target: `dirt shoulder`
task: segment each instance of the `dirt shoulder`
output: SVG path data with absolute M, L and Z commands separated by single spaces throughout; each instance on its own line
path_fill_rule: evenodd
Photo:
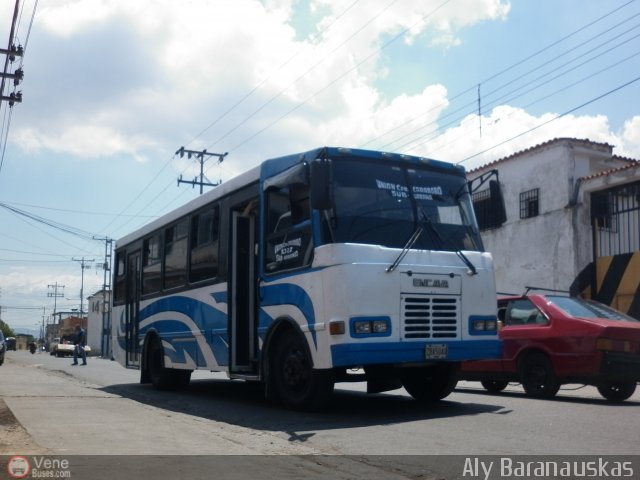
M 25 430 L 15 417 L 3 399 L 0 397 L 0 455 L 27 454 L 46 454 L 51 452 L 37 444 Z

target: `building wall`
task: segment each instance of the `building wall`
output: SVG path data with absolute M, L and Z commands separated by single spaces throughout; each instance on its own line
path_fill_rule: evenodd
M 603 175 L 593 175 L 585 179 L 582 185 L 581 196 L 584 204 L 594 207 L 589 203 L 594 194 L 615 193 L 611 201 L 614 206 L 611 213 L 611 224 L 605 228 L 595 225 L 594 236 L 596 244 L 591 257 L 584 265 L 572 287 L 572 291 L 608 304 L 640 320 L 640 165 L 628 165 Z M 590 215 L 585 223 L 591 221 Z
M 612 156 L 612 147 L 606 144 L 574 139 L 557 139 L 489 164 L 482 168 L 469 172 L 469 178 L 474 178 L 491 169 L 497 169 L 507 212 L 507 221 L 501 227 L 483 231 L 482 236 L 486 250 L 493 253 L 496 270 L 496 282 L 498 291 L 508 293 L 522 293 L 527 286 L 564 290 L 569 290 L 577 275 L 593 258 L 589 206 L 581 190 L 582 178 L 597 172 L 604 171 L 626 163 Z M 538 200 L 539 214 L 531 218 L 520 219 L 520 194 L 538 187 Z
M 87 334 L 87 343 L 91 348 L 92 354 L 98 355 L 102 355 L 102 340 L 104 301 L 104 291 L 99 291 L 88 298 L 89 305 Z M 109 296 L 109 292 L 107 292 L 107 307 L 108 309 Z

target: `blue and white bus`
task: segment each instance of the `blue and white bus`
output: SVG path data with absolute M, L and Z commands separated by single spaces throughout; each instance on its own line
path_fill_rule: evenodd
M 496 296 L 492 256 L 484 252 L 463 167 L 435 160 L 373 151 L 325 147 L 299 154 L 270 159 L 116 242 L 112 319 L 114 356 L 124 366 L 141 370 L 141 381 L 165 390 L 187 386 L 193 370 L 224 371 L 232 379 L 262 382 L 267 398 L 277 399 L 290 408 L 319 409 L 329 400 L 336 381 L 367 381 L 367 392 L 381 392 L 403 387 L 417 400 L 434 401 L 446 397 L 455 387 L 459 361 L 500 357 L 501 344 L 497 337 Z

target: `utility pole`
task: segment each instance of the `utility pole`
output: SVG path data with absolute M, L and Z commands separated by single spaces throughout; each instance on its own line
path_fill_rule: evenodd
M 45 338 L 45 329 L 46 307 L 43 306 L 42 324 L 40 337 L 40 341 L 44 344 Z
M 90 265 L 86 265 L 86 263 L 90 263 L 96 261 L 93 259 L 87 260 L 83 257 L 79 259 L 75 257 L 71 259 L 74 261 L 80 262 L 81 266 L 81 278 L 80 301 L 81 299 L 80 308 L 80 318 L 83 319 L 83 292 L 84 274 L 84 270 L 91 267 Z
M 8 49 L 0 49 L 0 54 L 4 54 L 6 56 L 4 66 L 0 76 L 0 106 L 3 100 L 9 101 L 9 106 L 12 107 L 16 102 L 19 103 L 22 101 L 22 96 L 21 92 L 12 93 L 8 96 L 4 96 L 5 79 L 13 79 L 15 87 L 19 84 L 23 77 L 23 73 L 22 69 L 18 69 L 12 74 L 8 72 L 9 62 L 13 62 L 16 56 L 22 57 L 24 52 L 21 46 L 16 47 L 13 43 L 19 10 L 19 0 L 16 0 L 12 22 L 9 36 Z
M 203 194 L 203 185 L 212 186 L 217 186 L 222 182 L 215 183 L 205 182 L 204 171 L 204 163 L 208 157 L 218 157 L 218 164 L 222 163 L 224 159 L 228 154 L 228 152 L 223 153 L 223 154 L 207 152 L 206 149 L 200 152 L 186 149 L 183 146 L 175 152 L 183 159 L 185 152 L 190 160 L 194 156 L 199 160 L 200 166 L 200 180 L 196 177 L 192 181 L 183 180 L 181 174 L 178 180 L 178 186 L 182 183 L 191 184 L 193 188 L 196 185 L 200 185 L 200 194 Z
M 64 293 L 58 293 L 58 288 L 64 289 L 66 285 L 60 285 L 56 282 L 55 284 L 48 284 L 47 287 L 54 290 L 47 292 L 47 297 L 51 297 L 54 298 L 53 320 L 53 324 L 55 324 L 55 317 L 57 309 L 57 298 L 61 298 L 64 297 Z M 54 328 L 56 327 L 51 327 Z M 46 339 L 49 340 L 51 339 Z
M 58 293 L 58 288 L 64 289 L 66 285 L 58 285 L 57 282 L 54 284 L 48 284 L 47 287 L 49 288 L 53 288 L 53 292 L 49 292 L 47 293 L 47 297 L 53 297 L 54 299 L 54 308 L 53 313 L 55 316 L 55 314 L 57 310 L 57 298 L 61 298 L 64 297 L 64 293 Z
M 95 240 L 100 240 L 105 242 L 105 259 L 103 265 L 103 288 L 102 311 L 101 351 L 101 355 L 106 358 L 111 357 L 110 335 L 111 321 L 110 297 L 112 294 L 111 288 L 112 270 L 113 239 L 107 237 L 103 238 L 98 238 L 94 237 Z

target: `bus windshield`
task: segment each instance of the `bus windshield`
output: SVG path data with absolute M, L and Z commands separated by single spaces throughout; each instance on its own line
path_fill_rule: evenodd
M 363 243 L 401 249 L 419 226 L 423 229 L 422 233 L 412 247 L 418 249 L 452 251 L 467 250 L 483 250 L 465 178 L 457 175 L 451 175 L 419 166 L 404 166 L 350 160 L 333 162 L 334 209 L 331 224 L 332 241 L 340 243 Z

